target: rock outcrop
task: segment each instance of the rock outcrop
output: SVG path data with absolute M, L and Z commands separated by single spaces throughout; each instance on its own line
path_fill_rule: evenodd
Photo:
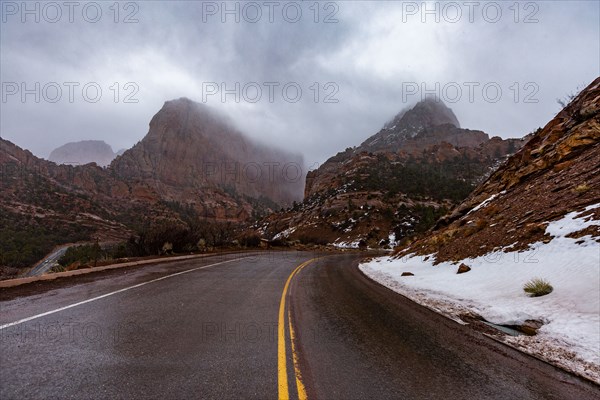
M 471 268 L 465 264 L 463 263 L 461 263 L 457 271 L 457 274 L 462 274 L 471 271 Z
M 439 100 L 429 99 L 401 112 L 380 131 L 355 148 L 349 148 L 326 161 L 321 167 L 307 174 L 304 201 L 288 211 L 270 216 L 256 226 L 263 236 L 326 244 L 331 243 L 341 247 L 393 247 L 405 238 L 430 228 L 436 220 L 461 201 L 502 162 L 525 143 L 527 139 L 511 139 L 491 138 L 482 131 L 462 129 L 453 112 Z
M 163 199 L 191 205 L 202 215 L 208 218 L 241 220 L 251 215 L 254 208 L 275 209 L 301 199 L 303 190 L 304 170 L 302 157 L 257 144 L 246 137 L 223 116 L 205 106 L 184 98 L 164 103 L 163 107 L 151 120 L 148 134 L 140 142 L 117 158 L 110 166 L 115 175 L 129 182 L 142 182 L 155 191 L 155 195 Z
M 57 244 L 97 239 L 103 242 L 124 240 L 141 227 L 167 223 L 173 225 L 199 225 L 202 220 L 222 224 L 242 223 L 252 216 L 263 215 L 301 198 L 303 190 L 303 158 L 252 142 L 223 117 L 203 106 L 186 99 L 167 102 L 151 121 L 148 135 L 135 146 L 118 157 L 107 167 L 103 168 L 94 163 L 61 165 L 41 159 L 5 140 L 0 139 L 0 267 L 5 265 L 22 267 L 41 258 Z
M 433 99 L 428 99 L 419 103 L 412 108 L 404 110 L 388 123 L 377 133 L 366 140 L 359 146 L 355 148 L 349 148 L 326 161 L 318 170 L 311 171 L 307 176 L 304 198 L 331 187 L 331 182 L 339 176 L 338 171 L 355 156 L 362 153 L 382 153 L 393 154 L 400 159 L 418 158 L 426 162 L 441 158 L 450 159 L 462 156 L 476 159 L 479 163 L 482 159 L 501 160 L 508 154 L 512 154 L 523 145 L 525 141 L 521 139 L 502 139 L 498 137 L 489 138 L 486 133 L 476 130 L 462 129 L 454 113 L 439 100 Z
M 68 143 L 52 151 L 48 160 L 57 164 L 78 165 L 82 165 L 90 163 L 95 163 L 99 166 L 104 167 L 108 166 L 114 159 L 117 155 L 109 145 L 103 141 L 91 140 L 75 142 Z
M 552 240 L 544 235 L 547 223 L 560 218 L 569 212 L 583 210 L 588 206 L 600 202 L 600 77 L 585 89 L 566 107 L 542 129 L 536 133 L 521 150 L 511 157 L 448 216 L 439 221 L 436 228 L 431 234 L 403 249 L 401 253 L 435 254 L 438 262 L 479 256 L 507 246 L 513 250 L 526 249 L 534 242 Z M 600 227 L 592 226 L 577 235 L 600 237 Z M 600 219 L 600 208 L 588 211 L 596 219 Z

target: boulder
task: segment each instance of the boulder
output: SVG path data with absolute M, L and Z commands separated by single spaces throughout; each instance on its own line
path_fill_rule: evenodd
M 457 271 L 457 274 L 460 274 L 465 273 L 470 271 L 471 269 L 470 267 L 463 263 L 461 263 Z
M 536 335 L 538 330 L 540 329 L 543 324 L 544 323 L 538 320 L 527 320 L 519 327 L 521 331 L 527 335 L 531 336 Z
M 410 272 L 404 272 L 400 275 L 403 276 L 414 276 L 414 274 Z

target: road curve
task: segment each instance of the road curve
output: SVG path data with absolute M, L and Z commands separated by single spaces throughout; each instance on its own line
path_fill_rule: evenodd
M 324 258 L 304 269 L 296 278 L 292 289 L 292 313 L 297 333 L 297 345 L 304 384 L 309 398 L 328 399 L 576 399 L 600 399 L 600 387 L 496 342 L 469 326 L 463 326 L 420 306 L 365 277 L 359 270 L 356 256 L 349 255 Z
M 278 398 L 360 399 L 513 398 L 526 399 L 592 399 L 599 395 L 598 387 L 501 345 L 467 327 L 462 327 L 413 303 L 365 278 L 355 267 L 360 255 L 338 255 L 323 257 L 304 252 L 273 252 L 257 254 L 233 254 L 106 272 L 0 290 L 0 398 L 130 398 L 273 399 Z
M 61 257 L 65 254 L 69 247 L 70 246 L 64 246 L 57 249 L 36 264 L 25 276 L 29 277 L 41 275 L 49 271 L 53 267 L 57 264 Z
M 293 269 L 311 254 L 295 253 L 271 253 L 259 256 L 238 254 L 159 265 L 98 275 L 93 279 L 87 276 L 82 283 L 49 290 L 43 294 L 12 298 L 11 290 L 3 290 L 0 306 L 0 326 L 56 310 L 63 310 L 2 329 L 0 347 L 0 399 L 32 398 L 160 398 L 261 399 L 277 397 L 277 315 L 283 284 Z M 81 303 L 111 293 L 116 293 L 91 302 Z M 180 275 L 170 275 L 190 271 Z

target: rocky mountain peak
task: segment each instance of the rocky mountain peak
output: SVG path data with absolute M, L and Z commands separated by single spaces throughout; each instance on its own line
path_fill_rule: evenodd
M 600 208 L 596 207 L 600 198 L 600 175 L 597 170 L 600 163 L 600 78 L 597 78 L 540 131 L 536 132 L 526 144 L 503 164 L 497 170 L 448 216 L 438 221 L 437 228 L 428 236 L 410 245 L 403 251 L 424 254 L 435 253 L 437 261 L 457 260 L 486 254 L 497 249 L 510 247 L 513 251 L 527 249 L 534 243 L 541 241 L 545 243 L 553 239 L 545 231 L 549 223 L 561 218 L 570 212 L 582 212 L 591 207 L 589 214 L 595 214 L 595 219 L 600 219 Z M 588 234 L 600 239 L 600 227 L 573 234 L 578 237 Z
M 111 146 L 103 141 L 97 140 L 84 140 L 86 141 L 73 142 L 63 145 L 52 151 L 49 157 L 49 161 L 59 164 L 82 165 L 94 162 L 98 165 L 103 167 L 109 165 L 116 156 Z
M 292 209 L 267 217 L 260 228 L 260 233 L 269 238 L 312 241 L 316 243 L 328 242 L 341 247 L 368 247 L 394 246 L 400 241 L 416 233 L 426 231 L 449 209 L 461 201 L 503 161 L 526 143 L 525 139 L 511 139 L 491 138 L 482 131 L 462 129 L 452 110 L 439 100 L 430 98 L 402 111 L 380 131 L 355 148 L 348 148 L 327 160 L 323 165 L 307 174 L 304 201 Z
M 201 135 L 210 134 L 213 127 L 231 124 L 224 115 L 219 115 L 204 104 L 197 103 L 187 98 L 183 97 L 182 98 L 166 101 L 163 106 L 150 122 L 150 128 L 148 134 L 143 140 L 157 139 L 169 137 L 181 139 L 191 138 L 191 134 Z
M 255 142 L 236 128 L 229 118 L 208 107 L 185 98 L 165 102 L 160 111 L 152 118 L 147 135 L 131 149 L 113 162 L 111 168 L 120 176 L 130 180 L 141 180 L 158 191 L 161 197 L 183 203 L 194 204 L 200 212 L 210 218 L 236 218 L 242 207 L 248 215 L 252 210 L 244 199 L 269 199 L 262 202 L 271 206 L 289 204 L 301 198 L 303 190 L 303 175 L 289 179 L 281 173 L 290 162 L 299 167 L 292 170 L 301 172 L 303 168 L 302 157 L 265 146 Z M 224 204 L 225 200 L 236 203 L 235 207 L 227 207 L 213 204 L 216 197 Z M 216 209 L 221 210 L 213 216 Z M 279 168 L 271 171 L 267 168 Z
M 399 113 L 390 121 L 376 134 L 368 139 L 359 146 L 358 151 L 396 151 L 400 149 L 406 141 L 417 137 L 421 135 L 430 136 L 432 132 L 442 131 L 449 132 L 460 132 L 461 130 L 459 121 L 452 110 L 444 104 L 443 100 L 436 98 L 426 98 L 410 108 L 404 109 Z M 476 145 L 480 144 L 483 138 L 478 138 Z
M 440 98 L 428 97 L 410 108 L 402 110 L 392 121 L 388 122 L 384 128 L 390 129 L 395 125 L 403 124 L 409 126 L 420 127 L 425 128 L 439 125 L 450 124 L 460 129 L 460 124 L 454 113 Z

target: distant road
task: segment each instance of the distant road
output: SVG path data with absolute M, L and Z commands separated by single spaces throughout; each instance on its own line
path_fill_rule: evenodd
M 60 248 L 56 250 L 52 253 L 42 260 L 31 269 L 25 276 L 29 277 L 34 276 L 42 275 L 48 271 L 53 267 L 58 264 L 58 260 L 62 257 L 70 246 L 66 246 Z
M 343 399 L 600 399 L 599 387 L 502 345 L 467 326 L 461 326 L 418 305 L 365 278 L 356 267 L 361 254 L 344 254 L 322 257 L 306 252 L 274 252 L 220 255 L 198 259 L 110 271 L 0 290 L 0 399 L 38 398 L 249 399 Z

